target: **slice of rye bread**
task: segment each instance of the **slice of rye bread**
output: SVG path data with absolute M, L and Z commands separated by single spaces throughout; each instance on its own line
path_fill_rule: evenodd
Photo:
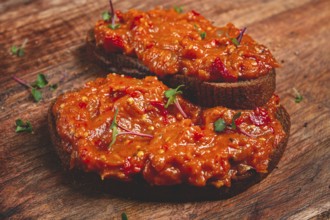
M 136 181 L 126 182 L 108 179 L 101 182 L 100 177 L 96 178 L 96 173 L 92 176 L 83 172 L 79 173 L 78 182 L 82 176 L 85 179 L 91 177 L 92 181 L 88 180 L 86 181 L 90 183 L 90 190 L 95 190 L 95 187 L 99 187 L 104 190 L 108 191 L 119 196 L 132 197 L 150 201 L 181 201 L 204 200 L 223 199 L 231 197 L 240 193 L 265 178 L 277 165 L 286 147 L 290 133 L 290 116 L 284 108 L 285 107 L 279 106 L 276 113 L 277 118 L 281 123 L 286 135 L 276 147 L 272 153 L 267 173 L 258 173 L 254 170 L 251 170 L 244 174 L 232 180 L 231 187 L 222 186 L 220 189 L 210 185 L 203 187 L 197 187 L 185 184 L 170 186 L 151 186 L 143 180 L 141 176 L 139 176 L 134 180 Z M 48 111 L 48 122 L 52 143 L 65 169 L 70 169 L 70 163 L 72 150 L 72 146 L 64 144 L 65 143 L 58 134 L 56 127 L 56 118 L 52 112 L 53 103 Z M 77 171 L 79 169 L 73 169 Z
M 204 82 L 195 77 L 187 76 L 180 74 L 169 75 L 165 77 L 160 77 L 158 78 L 168 86 L 173 88 L 183 84 L 183 95 L 189 100 L 198 105 L 205 107 L 223 106 L 234 109 L 253 109 L 259 106 L 265 105 L 275 91 L 276 83 L 276 74 L 273 68 L 269 73 L 256 79 L 233 82 L 228 83 L 224 82 Z M 92 30 L 90 30 L 87 35 L 87 42 L 88 54 L 101 65 L 111 71 L 116 72 L 120 72 L 135 77 L 139 78 L 154 74 L 136 58 L 117 53 L 110 54 L 106 53 L 103 49 L 96 46 L 94 35 Z

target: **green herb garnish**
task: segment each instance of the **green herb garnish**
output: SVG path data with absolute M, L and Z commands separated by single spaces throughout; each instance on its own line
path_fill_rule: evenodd
M 176 100 L 176 96 L 179 94 L 182 94 L 182 91 L 180 90 L 179 89 L 185 85 L 179 85 L 177 88 L 173 89 L 172 88 L 164 92 L 166 98 L 168 98 L 168 100 L 165 106 L 165 108 L 168 108 L 169 105 L 174 104 L 175 100 Z
M 232 120 L 231 127 L 233 130 L 236 130 L 237 126 L 236 125 L 235 120 L 241 116 L 241 112 L 238 112 L 233 116 Z
M 226 128 L 226 124 L 224 120 L 221 118 L 218 119 L 218 120 L 214 122 L 214 130 L 217 132 L 221 132 Z
M 31 93 L 35 101 L 35 102 L 39 102 L 42 98 L 42 93 L 38 90 L 36 88 L 32 88 L 31 91 Z
M 134 135 L 138 136 L 143 137 L 153 138 L 153 135 L 143 133 L 132 131 L 121 126 L 117 124 L 117 122 L 118 108 L 115 108 L 115 113 L 112 122 L 110 126 L 110 128 L 112 131 L 112 140 L 108 147 L 109 148 L 113 147 L 111 146 L 115 143 L 117 135 Z M 119 128 L 125 131 L 122 132 L 119 132 L 118 129 Z
M 183 12 L 183 10 L 182 6 L 174 6 L 174 10 L 178 13 L 179 13 L 179 14 Z
M 247 28 L 245 26 L 244 28 L 240 30 L 240 34 L 235 38 L 230 38 L 234 45 L 235 44 L 236 46 L 240 45 L 242 39 L 245 32 Z
M 117 107 L 115 110 L 115 114 L 114 114 L 112 122 L 110 128 L 112 131 L 112 139 L 111 143 L 110 143 L 108 148 L 111 148 L 114 143 L 115 143 L 117 135 L 118 135 L 118 126 L 116 121 L 117 119 L 118 111 L 119 111 Z
M 40 73 L 41 74 L 38 74 L 37 79 L 33 84 L 32 82 L 32 87 L 37 88 L 44 88 L 48 83 L 44 74 Z
M 127 214 L 124 212 L 121 214 L 121 219 L 124 220 L 128 220 Z
M 49 87 L 51 91 L 55 91 L 58 87 L 58 84 L 51 84 L 53 85 L 49 85 Z
M 187 116 L 185 112 L 183 110 L 181 106 L 176 97 L 178 94 L 182 94 L 182 91 L 180 90 L 179 89 L 185 85 L 179 85 L 178 87 L 174 89 L 170 89 L 166 91 L 165 92 L 164 94 L 166 98 L 168 98 L 167 102 L 165 106 L 165 108 L 168 108 L 169 105 L 174 104 L 183 116 L 185 118 L 187 118 Z
M 205 39 L 206 37 L 206 32 L 201 32 L 200 35 L 201 39 Z
M 109 24 L 108 27 L 113 30 L 118 29 L 120 26 L 120 24 Z
M 28 41 L 28 39 L 25 39 L 22 44 L 23 45 L 19 46 L 13 45 L 10 50 L 11 50 L 12 55 L 16 55 L 16 56 L 20 57 L 24 56 L 25 53 L 24 48 L 26 44 Z
M 295 103 L 299 103 L 303 100 L 303 96 L 300 94 L 296 88 L 293 88 L 295 95 Z
M 17 119 L 16 122 L 16 128 L 15 132 L 17 133 L 22 132 L 27 132 L 32 133 L 33 129 L 31 123 L 28 121 L 27 120 L 25 124 L 21 119 Z
M 106 11 L 102 13 L 102 19 L 105 21 L 109 21 L 111 18 L 111 14 L 107 11 Z
M 231 38 L 232 43 L 236 45 L 237 46 L 240 44 L 236 38 Z
M 20 57 L 24 56 L 25 52 L 24 53 L 24 48 L 20 47 L 18 47 L 15 45 L 14 44 L 11 48 L 11 52 L 12 54 L 17 56 Z
M 202 40 L 206 38 L 206 34 L 207 35 L 205 31 L 204 30 L 203 32 L 199 30 L 201 29 L 198 25 L 194 24 L 194 27 L 198 32 Z

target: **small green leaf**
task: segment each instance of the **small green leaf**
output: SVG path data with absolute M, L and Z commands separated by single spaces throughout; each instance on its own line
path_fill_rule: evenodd
M 300 94 L 296 88 L 293 88 L 295 95 L 295 103 L 299 103 L 303 100 L 303 96 Z
M 205 39 L 206 37 L 206 32 L 201 32 L 200 35 L 201 39 Z
M 35 101 L 35 102 L 39 102 L 42 98 L 42 93 L 35 88 L 32 88 L 31 91 L 31 93 Z
M 109 21 L 111 17 L 111 14 L 108 12 L 106 11 L 102 13 L 102 19 L 105 21 Z
M 303 96 L 299 95 L 295 97 L 295 103 L 299 103 L 303 100 Z
M 165 94 L 164 92 L 166 98 L 168 98 L 168 100 L 165 106 L 165 108 L 168 108 L 169 105 L 173 104 L 176 98 L 176 95 L 181 94 L 182 94 L 182 91 L 179 90 L 180 88 L 184 86 L 185 85 L 179 85 L 177 88 L 173 89 L 172 88 L 166 91 L 165 90 Z
M 241 112 L 237 112 L 233 117 L 232 119 L 231 128 L 235 130 L 236 130 L 236 126 L 237 128 L 235 121 L 235 120 L 241 116 Z
M 183 12 L 183 10 L 182 6 L 174 6 L 174 10 L 178 13 L 179 13 L 179 14 Z
M 124 212 L 121 214 L 121 219 L 124 220 L 128 220 L 127 214 Z
M 234 44 L 237 46 L 240 44 L 238 40 L 235 38 L 231 38 L 231 40 L 233 43 Z
M 11 52 L 13 55 L 17 55 L 18 47 L 15 45 L 14 44 L 11 48 Z
M 111 148 L 114 143 L 115 143 L 117 135 L 118 135 L 118 128 L 116 120 L 117 120 L 118 111 L 119 111 L 117 107 L 115 110 L 115 111 L 112 122 L 110 128 L 112 131 L 112 140 L 108 147 L 109 148 Z
M 23 48 L 19 48 L 17 52 L 17 56 L 19 57 L 23 57 L 25 53 L 24 49 Z
M 218 120 L 214 122 L 214 130 L 217 132 L 221 132 L 226 128 L 226 124 L 224 120 L 221 118 L 219 119 Z
M 44 88 L 48 83 L 44 74 L 38 74 L 37 79 L 32 85 L 33 87 L 40 88 Z
M 58 84 L 53 84 L 49 86 L 49 87 L 51 91 L 55 91 L 58 87 Z
M 21 119 L 17 119 L 16 122 L 16 128 L 15 132 L 17 133 L 22 132 L 27 132 L 32 133 L 33 128 L 32 127 L 31 123 L 28 121 L 27 120 L 25 124 Z
M 108 27 L 113 30 L 115 30 L 119 28 L 120 28 L 120 24 L 109 24 Z

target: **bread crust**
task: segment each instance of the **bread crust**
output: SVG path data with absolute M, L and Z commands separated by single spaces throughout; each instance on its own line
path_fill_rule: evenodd
M 248 188 L 264 179 L 278 164 L 286 147 L 290 133 L 290 117 L 284 107 L 279 106 L 276 113 L 277 118 L 280 122 L 286 135 L 276 147 L 271 155 L 267 173 L 258 173 L 252 169 L 242 176 L 232 180 L 231 187 L 222 186 L 220 189 L 213 186 L 198 187 L 185 184 L 170 186 L 151 186 L 142 179 L 142 177 L 137 177 L 133 182 L 121 182 L 117 180 L 113 180 L 109 179 L 102 181 L 98 178 L 94 178 L 96 174 L 88 174 L 81 172 L 77 175 L 90 176 L 91 178 L 91 188 L 100 187 L 107 191 L 122 196 L 134 197 L 145 200 L 158 201 L 187 201 L 204 200 L 223 199 L 231 197 L 244 191 Z M 56 117 L 54 116 L 52 110 L 54 102 L 50 108 L 48 114 L 48 119 L 49 129 L 54 148 L 60 159 L 63 166 L 67 169 L 73 168 L 71 161 L 72 146 L 65 146 L 57 132 L 56 125 Z
M 259 106 L 266 104 L 274 92 L 276 87 L 276 74 L 273 68 L 269 73 L 256 79 L 247 80 L 235 82 L 204 82 L 195 77 L 188 76 L 180 74 L 169 75 L 165 77 L 159 77 L 166 85 L 173 88 L 183 84 L 185 85 L 183 89 L 184 91 L 183 95 L 189 100 L 198 105 L 205 107 L 209 107 L 222 106 L 234 109 L 253 109 Z M 139 78 L 154 74 L 136 58 L 117 53 L 108 54 L 101 48 L 97 48 L 92 29 L 87 36 L 87 42 L 88 54 L 95 60 L 104 67 L 114 72 L 118 72 Z

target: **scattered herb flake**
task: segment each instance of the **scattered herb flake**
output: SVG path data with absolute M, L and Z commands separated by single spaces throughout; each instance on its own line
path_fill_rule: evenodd
M 14 44 L 11 48 L 11 52 L 13 55 L 17 55 L 18 47 L 15 45 Z
M 102 19 L 105 21 L 109 21 L 111 18 L 111 14 L 107 11 L 106 11 L 102 13 Z
M 38 74 L 37 79 L 32 85 L 33 87 L 38 88 L 44 88 L 48 83 L 44 74 Z
M 221 132 L 226 128 L 226 124 L 224 120 L 221 118 L 218 119 L 218 120 L 214 122 L 214 130 L 217 132 Z
M 16 128 L 15 132 L 17 133 L 22 132 L 27 132 L 32 133 L 33 129 L 31 123 L 28 121 L 27 120 L 25 124 L 21 119 L 17 119 L 16 122 Z
M 183 12 L 183 10 L 182 6 L 174 6 L 174 10 L 178 13 L 179 13 L 179 14 Z
M 58 87 L 58 84 L 53 84 L 49 86 L 49 87 L 51 91 L 55 91 Z
M 22 47 L 18 47 L 15 45 L 14 44 L 11 48 L 11 52 L 12 54 L 17 56 L 20 57 L 24 56 L 25 52 L 24 53 L 24 48 Z
M 121 219 L 124 220 L 128 220 L 127 214 L 124 212 L 121 214 Z
M 233 116 L 231 126 L 232 129 L 236 130 L 237 126 L 236 125 L 235 120 L 241 116 L 241 112 L 238 112 Z
M 205 39 L 206 37 L 206 32 L 201 32 L 200 35 L 201 39 Z
M 25 52 L 23 48 L 19 48 L 17 53 L 18 57 L 23 57 L 25 53 Z
M 38 90 L 36 88 L 32 88 L 31 91 L 31 93 L 35 101 L 35 102 L 39 102 L 42 98 L 42 93 Z
M 119 28 L 120 28 L 120 24 L 109 24 L 108 27 L 113 30 L 115 30 Z
M 239 41 L 235 38 L 231 38 L 232 43 L 236 45 L 237 46 L 240 44 Z
M 303 100 L 303 96 L 300 94 L 296 88 L 293 88 L 295 95 L 295 103 L 299 103 Z

